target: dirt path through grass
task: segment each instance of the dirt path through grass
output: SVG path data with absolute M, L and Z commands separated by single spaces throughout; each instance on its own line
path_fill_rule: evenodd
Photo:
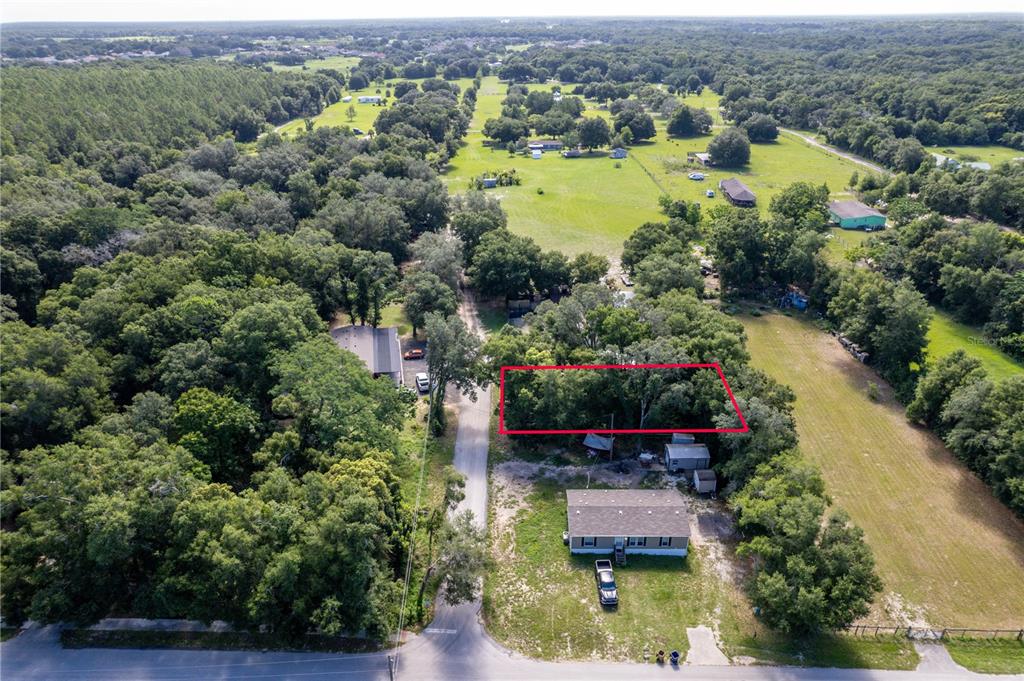
M 832 337 L 805 321 L 770 313 L 760 318 L 744 317 L 753 364 L 794 389 L 797 396 L 795 410 L 802 451 L 822 468 L 830 496 L 863 528 L 875 554 L 887 591 L 899 594 L 889 602 L 904 604 L 902 609 L 911 616 L 917 606 L 930 623 L 949 626 L 1019 627 L 1024 619 L 1024 525 L 928 431 L 911 426 L 875 372 L 851 358 Z M 867 398 L 867 385 L 873 381 L 883 386 L 879 402 Z

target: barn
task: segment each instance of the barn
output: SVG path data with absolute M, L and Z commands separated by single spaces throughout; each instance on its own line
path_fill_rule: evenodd
M 877 229 L 884 229 L 887 220 L 883 214 L 861 202 L 853 200 L 846 201 L 834 201 L 829 204 L 829 211 L 832 222 L 843 229 L 863 229 L 867 231 L 873 231 Z

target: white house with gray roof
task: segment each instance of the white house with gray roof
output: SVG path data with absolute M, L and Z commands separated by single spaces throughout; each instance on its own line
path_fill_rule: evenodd
M 690 531 L 690 520 L 683 496 L 676 489 L 643 490 L 584 489 L 571 489 L 566 491 L 569 541 L 570 552 L 574 554 L 613 554 L 618 546 L 627 554 L 641 554 L 671 556 L 687 556 Z

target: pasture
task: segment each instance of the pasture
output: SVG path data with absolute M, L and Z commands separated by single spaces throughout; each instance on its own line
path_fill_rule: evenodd
M 620 253 L 623 240 L 642 222 L 663 219 L 656 200 L 664 193 L 708 206 L 724 201 L 721 197 L 706 198 L 706 189 L 717 189 L 718 179 L 737 176 L 757 194 L 761 211 L 766 210 L 772 196 L 794 181 L 808 180 L 827 183 L 832 193 L 840 194 L 857 166 L 781 135 L 776 143 L 752 145 L 751 164 L 739 170 L 708 169 L 703 183 L 687 179 L 686 151 L 704 151 L 713 135 L 684 139 L 668 139 L 665 134 L 666 120 L 656 115 L 657 138 L 631 146 L 628 159 L 613 162 L 602 149 L 575 159 L 565 159 L 556 153 L 547 153 L 539 161 L 526 156 L 510 156 L 506 150 L 485 146 L 481 130 L 485 120 L 499 115 L 507 85 L 492 76 L 483 79 L 476 109 L 466 143 L 453 160 L 446 176 L 451 192 L 465 191 L 471 179 L 489 171 L 514 167 L 522 178 L 522 185 L 491 190 L 502 199 L 513 232 L 530 236 L 545 249 L 558 249 L 570 255 L 588 250 L 615 257 Z M 685 100 L 688 105 L 706 108 L 719 121 L 718 96 L 706 89 L 700 96 L 692 95 Z M 587 116 L 610 117 L 608 112 L 588 102 Z M 531 89 L 551 87 L 533 85 Z
M 796 391 L 795 413 L 802 452 L 822 469 L 830 496 L 864 529 L 886 588 L 877 612 L 878 619 L 920 621 L 949 626 L 1019 627 L 1024 605 L 1024 524 L 992 496 L 985 484 L 957 462 L 937 437 L 906 422 L 903 411 L 883 383 L 879 401 L 868 398 L 868 383 L 880 381 L 871 369 L 855 360 L 831 337 L 803 319 L 771 313 L 761 317 L 742 316 L 753 364 Z
M 334 69 L 344 73 L 348 73 L 350 69 L 358 65 L 361 58 L 354 56 L 333 56 L 320 59 L 311 59 L 307 60 L 301 65 L 287 65 L 276 63 L 270 63 L 271 68 L 276 71 L 293 71 L 307 69 L 313 70 Z
M 1024 373 L 1024 366 L 1001 351 L 985 338 L 979 328 L 959 323 L 942 310 L 934 309 L 927 337 L 928 341 L 927 351 L 930 360 L 938 359 L 958 349 L 964 350 L 967 354 L 980 360 L 984 369 L 992 379 L 1000 380 L 1010 376 Z
M 1024 151 L 997 145 L 976 146 L 956 145 L 948 146 L 930 146 L 925 149 L 930 153 L 936 153 L 965 162 L 988 162 L 994 167 L 1002 163 L 1024 158 Z

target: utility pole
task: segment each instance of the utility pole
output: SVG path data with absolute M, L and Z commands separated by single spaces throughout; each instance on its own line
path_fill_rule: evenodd
M 613 454 L 614 448 L 614 440 L 615 438 L 614 433 L 610 433 L 609 459 L 610 463 L 614 458 Z M 614 431 L 614 412 L 610 414 L 611 424 L 610 430 Z

